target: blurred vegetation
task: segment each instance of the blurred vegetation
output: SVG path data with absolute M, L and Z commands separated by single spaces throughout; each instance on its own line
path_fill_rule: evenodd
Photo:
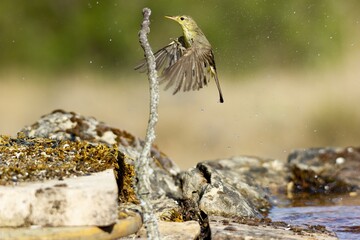
M 352 106 L 336 101 L 327 98 L 327 101 L 320 104 L 320 106 L 315 113 L 312 114 L 309 120 L 310 124 L 309 130 L 316 132 L 315 137 L 316 138 L 311 140 L 318 146 L 325 145 L 335 146 L 341 143 L 352 144 L 359 145 L 359 140 L 360 130 L 359 125 L 360 117 L 360 113 L 357 109 Z
M 152 21 L 150 38 L 154 51 L 168 43 L 169 39 L 181 35 L 181 29 L 177 24 L 163 18 L 164 15 L 174 15 L 185 14 L 193 16 L 206 34 L 214 47 L 218 65 L 225 71 L 232 73 L 241 73 L 269 66 L 314 66 L 334 60 L 341 55 L 347 36 L 351 34 L 345 26 L 349 18 L 356 17 L 360 2 L 355 0 L 343 1 L 328 0 L 278 1 L 256 0 L 233 1 L 227 0 L 219 1 L 213 0 L 193 1 L 189 0 L 175 1 L 160 0 L 156 1 L 137 0 L 133 1 L 119 0 L 94 1 L 72 0 L 39 0 L 35 1 L 3 0 L 0 4 L 0 44 L 1 48 L 0 61 L 2 71 L 12 67 L 23 67 L 46 72 L 56 72 L 73 71 L 79 68 L 106 71 L 131 71 L 143 54 L 139 46 L 137 35 L 142 18 L 141 9 L 146 6 L 152 9 Z

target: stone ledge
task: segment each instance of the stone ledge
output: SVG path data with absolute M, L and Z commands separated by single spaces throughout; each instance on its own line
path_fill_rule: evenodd
M 89 176 L 85 176 L 60 180 L 51 180 L 43 182 L 29 183 L 21 183 L 16 186 L 0 186 L 0 227 L 14 227 L 35 225 L 44 226 L 106 226 L 114 223 L 117 219 L 117 207 L 118 189 L 113 170 L 109 169 L 99 173 L 95 173 Z
M 162 239 L 174 239 L 179 240 L 198 239 L 198 238 L 200 234 L 200 227 L 198 223 L 199 222 L 194 221 L 180 222 L 174 222 L 158 221 L 158 225 L 160 234 Z M 121 238 L 124 239 L 136 239 L 134 238 L 146 239 L 146 231 L 144 227 L 142 227 L 135 235 L 129 236 L 127 237 L 129 238 Z
M 94 226 L 60 227 L 42 227 L 4 228 L 0 228 L 0 239 L 3 240 L 97 240 L 101 239 L 103 240 L 118 239 L 135 233 L 141 228 L 142 224 L 142 220 L 140 214 L 135 212 L 126 211 L 126 217 L 117 220 L 115 224 L 111 226 L 103 228 Z

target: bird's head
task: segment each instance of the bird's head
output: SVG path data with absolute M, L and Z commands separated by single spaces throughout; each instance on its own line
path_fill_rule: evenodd
M 175 21 L 179 23 L 182 27 L 184 31 L 193 31 L 197 29 L 198 27 L 195 21 L 189 16 L 182 15 L 180 16 L 164 16 L 167 18 Z

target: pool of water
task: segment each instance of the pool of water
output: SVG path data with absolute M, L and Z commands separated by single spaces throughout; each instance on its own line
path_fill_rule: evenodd
M 293 206 L 291 203 L 287 205 L 282 204 L 282 207 L 274 207 L 268 216 L 274 221 L 282 221 L 292 225 L 321 225 L 326 226 L 326 228 L 335 232 L 339 239 L 348 240 L 360 239 L 360 206 L 359 197 L 352 198 L 335 196 L 337 197 L 331 197 L 327 196 L 327 201 L 316 201 L 321 198 L 307 199 L 303 199 L 303 204 L 298 204 L 302 201 L 295 201 L 297 206 Z M 357 206 L 352 204 L 357 203 Z

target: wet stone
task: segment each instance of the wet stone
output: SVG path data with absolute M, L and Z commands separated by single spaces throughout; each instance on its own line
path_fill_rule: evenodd
M 205 163 L 201 163 L 195 168 L 183 173 L 181 177 L 182 179 L 182 186 L 184 198 L 194 202 L 194 206 L 198 206 L 199 210 L 203 211 L 210 215 L 231 216 L 260 216 L 260 214 L 256 209 L 256 208 L 246 195 L 251 187 L 245 184 L 237 189 L 235 185 L 229 184 L 229 180 L 219 171 Z
M 345 148 L 314 148 L 302 150 L 296 150 L 291 153 L 288 158 L 288 166 L 291 172 L 290 178 L 293 192 L 326 193 L 344 193 L 356 191 L 360 189 L 360 180 L 359 176 L 360 162 L 360 148 L 350 147 Z
M 289 225 L 283 222 L 273 222 L 269 219 L 234 218 L 226 218 L 214 216 L 216 217 L 210 217 L 210 226 L 212 230 L 212 239 L 218 240 L 227 239 L 239 239 L 270 240 L 274 239 L 283 240 L 306 240 L 310 239 L 315 240 L 333 240 L 338 239 L 334 233 L 330 232 L 323 228 L 317 229 Z

